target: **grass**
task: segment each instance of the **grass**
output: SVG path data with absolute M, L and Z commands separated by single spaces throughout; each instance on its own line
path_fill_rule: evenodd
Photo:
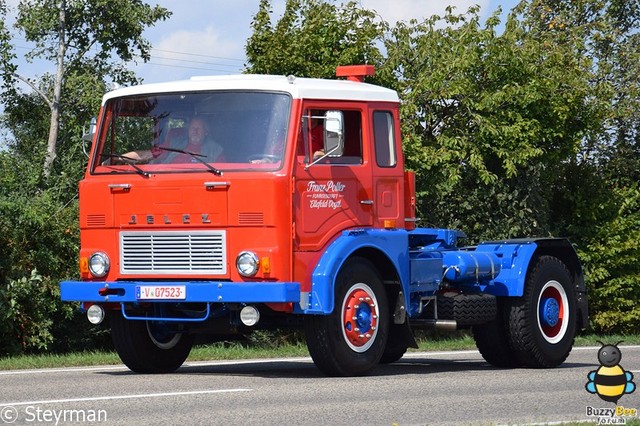
M 300 338 L 294 343 L 288 343 L 280 341 L 273 342 L 269 335 L 263 334 L 259 339 L 240 342 L 221 342 L 194 347 L 188 359 L 190 361 L 226 360 L 241 359 L 270 358 L 303 357 L 308 356 L 307 348 Z M 116 352 L 106 351 L 86 351 L 67 354 L 52 354 L 26 355 L 0 358 L 0 370 L 30 369 L 72 367 L 122 364 Z M 469 334 L 460 332 L 452 335 L 422 334 L 418 336 L 419 349 L 410 349 L 414 351 L 433 351 L 466 350 L 475 348 L 474 340 Z M 635 345 L 640 344 L 640 335 L 616 335 L 606 336 L 584 335 L 576 337 L 575 346 L 599 346 L 598 340 L 607 343 L 616 343 L 622 340 L 624 345 Z

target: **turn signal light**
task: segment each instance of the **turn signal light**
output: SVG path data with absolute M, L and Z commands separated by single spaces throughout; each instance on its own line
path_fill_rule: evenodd
M 392 219 L 388 219 L 383 221 L 383 227 L 386 229 L 394 229 L 396 226 L 396 221 Z
M 87 278 L 89 277 L 89 273 L 88 258 L 86 257 L 80 257 L 79 262 L 79 267 L 80 273 L 82 278 Z
M 270 259 L 269 257 L 263 257 L 260 262 L 260 266 L 263 273 L 264 274 L 268 274 L 271 272 Z

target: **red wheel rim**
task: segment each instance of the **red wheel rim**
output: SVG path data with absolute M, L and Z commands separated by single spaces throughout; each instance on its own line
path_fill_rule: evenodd
M 345 340 L 349 347 L 356 352 L 365 352 L 374 342 L 377 334 L 379 317 L 377 300 L 374 293 L 367 285 L 361 283 L 355 285 L 350 288 L 345 297 L 342 305 L 343 333 Z
M 566 333 L 568 324 L 567 318 L 569 313 L 568 299 L 565 291 L 561 284 L 556 281 L 549 281 L 543 288 L 538 299 L 537 312 L 537 320 L 539 329 L 544 339 L 548 342 L 554 344 L 560 342 Z

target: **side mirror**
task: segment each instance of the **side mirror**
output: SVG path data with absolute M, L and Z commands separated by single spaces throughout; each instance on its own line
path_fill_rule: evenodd
M 326 112 L 325 116 L 324 131 L 324 151 L 326 156 L 331 157 L 341 157 L 344 152 L 344 122 L 343 113 L 340 111 L 331 110 Z
M 87 143 L 91 143 L 97 127 L 97 122 L 96 117 L 92 117 L 90 123 L 88 132 L 85 132 L 82 136 L 82 146 L 84 154 L 88 157 L 89 157 L 87 150 Z
M 90 123 L 88 132 L 84 133 L 82 137 L 83 140 L 87 142 L 91 142 L 96 131 L 97 124 L 96 117 L 92 117 Z

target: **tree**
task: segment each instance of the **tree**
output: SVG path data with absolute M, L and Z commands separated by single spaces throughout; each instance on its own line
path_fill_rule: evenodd
M 82 176 L 86 159 L 82 153 L 80 139 L 83 127 L 98 110 L 102 95 L 112 82 L 129 83 L 137 81 L 135 75 L 122 66 L 118 60 L 128 61 L 139 55 L 146 61 L 150 46 L 140 35 L 145 27 L 170 15 L 164 8 L 148 6 L 137 0 L 68 0 L 64 2 L 42 1 L 22 1 L 19 6 L 17 26 L 36 46 L 29 56 L 48 59 L 62 67 L 63 73 L 48 73 L 31 80 L 20 76 L 15 64 L 15 55 L 11 48 L 11 37 L 4 24 L 0 23 L 0 59 L 4 78 L 2 98 L 4 109 L 2 124 L 7 131 L 7 137 L 0 152 L 0 313 L 0 355 L 43 350 L 67 350 L 78 341 L 96 343 L 95 332 L 82 321 L 74 321 L 74 306 L 59 301 L 58 282 L 77 275 L 78 229 L 77 183 Z M 17 80 L 26 80 L 33 91 L 23 92 L 17 85 Z M 56 132 L 55 145 L 47 145 L 45 140 Z M 58 56 L 60 44 L 64 46 L 64 56 Z M 33 164 L 44 164 L 44 170 Z M 46 177 L 55 171 L 55 177 Z
M 379 73 L 387 85 L 396 89 L 402 98 L 401 111 L 405 153 L 409 167 L 417 172 L 421 216 L 432 226 L 463 227 L 475 240 L 532 235 L 549 235 L 556 230 L 550 212 L 551 194 L 548 190 L 560 169 L 572 158 L 586 130 L 597 118 L 588 104 L 589 62 L 575 51 L 551 39 L 530 37 L 526 27 L 513 15 L 508 16 L 503 34 L 497 34 L 499 10 L 481 26 L 478 7 L 473 7 L 463 14 L 456 14 L 450 7 L 443 17 L 435 16 L 421 22 L 398 23 L 385 42 L 388 57 Z
M 271 0 L 261 0 L 259 9 L 252 22 L 253 33 L 246 43 L 246 51 L 249 64 L 246 71 L 253 73 L 273 74 L 328 78 L 334 77 L 337 65 L 364 63 L 377 63 L 383 58 L 376 42 L 381 40 L 384 27 L 373 12 L 359 8 L 357 2 L 351 1 L 345 5 L 337 6 L 322 0 L 287 0 L 286 7 L 283 15 L 274 26 L 271 21 Z
M 43 164 L 43 174 L 48 177 L 57 154 L 64 80 L 70 74 L 88 66 L 99 76 L 110 76 L 115 82 L 133 82 L 134 77 L 117 63 L 113 56 L 123 61 L 130 61 L 138 57 L 145 61 L 149 59 L 150 44 L 142 36 L 144 29 L 170 16 L 170 11 L 158 6 L 152 7 L 138 0 L 22 0 L 18 5 L 17 29 L 23 33 L 26 40 L 35 43 L 36 47 L 28 54 L 28 58 L 43 58 L 54 62 L 56 71 L 52 75 L 51 84 L 46 91 L 38 84 L 20 74 L 11 62 L 11 55 L 5 55 L 4 68 L 5 86 L 12 87 L 16 79 L 24 81 L 41 97 L 50 110 L 50 120 L 46 153 Z M 7 38 L 2 38 L 5 44 L 1 51 L 10 52 Z
M 640 0 L 584 0 L 568 2 L 558 2 L 550 0 L 534 0 L 520 3 L 518 9 L 536 37 L 554 37 L 566 43 L 580 41 L 581 54 L 592 59 L 590 84 L 592 104 L 601 111 L 598 127 L 585 135 L 571 168 L 562 175 L 565 185 L 556 189 L 557 216 L 573 234 L 579 236 L 580 251 L 587 273 L 594 329 L 599 332 L 627 332 L 636 330 L 640 322 L 640 312 L 637 308 L 640 298 L 640 270 L 637 265 L 640 254 L 640 194 L 638 184 L 640 180 L 640 64 Z

